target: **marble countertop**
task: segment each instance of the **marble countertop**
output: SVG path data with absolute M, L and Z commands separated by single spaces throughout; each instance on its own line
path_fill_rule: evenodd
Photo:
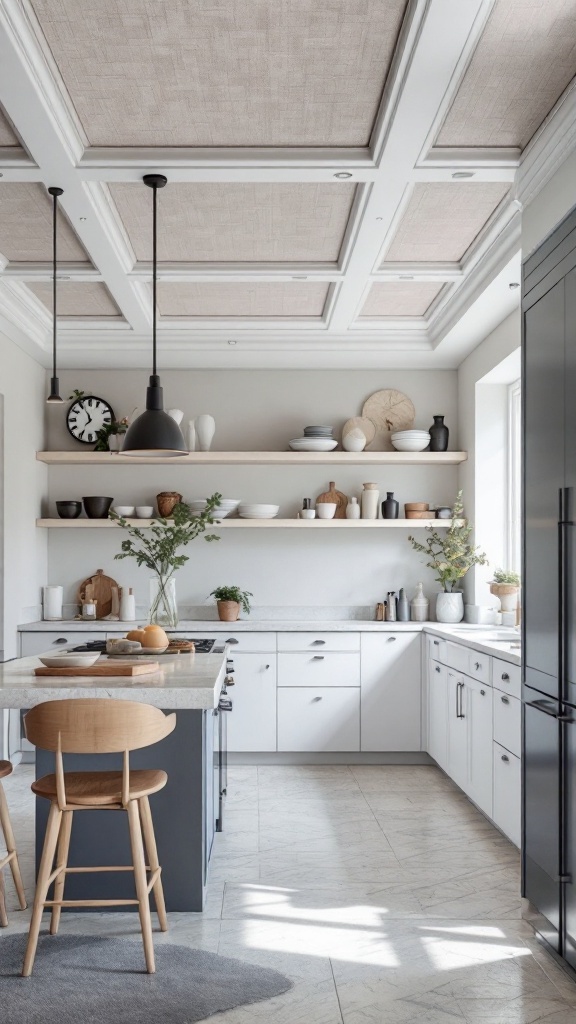
M 176 629 L 167 631 L 180 635 L 188 633 L 196 633 L 204 636 L 211 633 L 266 632 L 320 632 L 397 631 L 419 632 L 428 624 L 416 622 L 380 622 L 373 619 L 350 619 L 320 620 L 300 619 L 250 619 L 227 622 L 211 619 L 180 620 Z M 125 633 L 141 624 L 145 624 L 145 619 L 128 622 L 105 620 L 90 621 L 75 619 L 73 620 L 39 621 L 23 624 L 18 627 L 19 632 L 56 632 L 61 630 L 65 633 L 73 631 L 107 633 Z
M 225 654 L 178 654 L 159 657 L 160 669 L 153 674 L 133 677 L 104 677 L 98 676 L 60 677 L 34 676 L 34 669 L 42 665 L 37 657 L 29 657 L 0 664 L 0 708 L 24 709 L 46 701 L 73 698 L 104 698 L 111 697 L 150 704 L 163 709 L 182 709 L 207 710 L 217 706 L 225 674 Z
M 431 623 L 425 625 L 425 631 L 432 634 L 465 646 L 516 665 L 521 666 L 520 635 L 513 628 L 490 626 L 484 626 L 461 624 L 454 626 L 443 625 L 439 623 Z M 495 640 L 495 634 L 502 638 L 507 632 L 511 635 L 509 641 Z

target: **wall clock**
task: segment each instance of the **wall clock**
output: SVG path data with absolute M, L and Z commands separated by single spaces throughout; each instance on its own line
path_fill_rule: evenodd
M 97 440 L 97 432 L 103 427 L 113 422 L 115 417 L 111 406 L 105 400 L 95 396 L 83 396 L 73 402 L 67 413 L 67 429 L 74 439 L 84 444 L 94 444 Z

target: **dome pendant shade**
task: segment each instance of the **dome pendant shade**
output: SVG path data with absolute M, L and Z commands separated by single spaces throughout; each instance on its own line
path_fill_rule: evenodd
M 153 260 L 152 293 L 153 318 L 152 327 L 152 372 L 147 390 L 146 409 L 130 426 L 125 436 L 120 454 L 136 457 L 173 457 L 182 456 L 188 453 L 180 427 L 176 422 L 163 408 L 163 391 L 157 371 L 157 305 L 156 301 L 157 279 L 157 190 L 166 186 L 167 180 L 163 174 L 144 175 L 143 182 L 153 190 Z
M 122 454 L 137 457 L 152 457 L 156 456 L 173 457 L 181 456 L 188 453 L 180 427 L 172 417 L 163 410 L 163 392 L 158 375 L 152 375 L 147 390 L 146 410 L 136 418 L 127 431 L 122 448 Z

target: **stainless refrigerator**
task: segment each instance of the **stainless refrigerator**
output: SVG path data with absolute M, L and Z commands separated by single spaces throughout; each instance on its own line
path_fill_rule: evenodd
M 541 935 L 576 970 L 576 425 L 576 208 L 524 262 L 522 299 L 523 333 L 524 538 L 523 563 L 523 894 L 530 902 L 532 919 Z

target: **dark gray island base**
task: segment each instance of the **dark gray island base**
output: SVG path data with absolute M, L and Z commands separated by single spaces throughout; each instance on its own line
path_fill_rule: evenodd
M 218 724 L 218 712 L 213 710 L 176 709 L 177 723 L 174 732 L 158 744 L 130 753 L 130 768 L 158 768 L 167 771 L 169 781 L 164 789 L 150 798 L 167 911 L 202 911 L 218 811 L 218 749 L 214 739 Z M 80 811 L 74 813 L 69 860 L 70 867 L 97 865 L 128 865 L 132 862 L 126 813 L 115 809 L 88 813 Z M 66 875 L 64 899 L 134 899 L 135 890 L 132 872 L 96 872 Z M 121 755 L 65 755 L 65 770 L 123 770 Z M 36 798 L 36 864 L 38 868 L 49 809 L 49 800 Z M 54 772 L 54 754 L 36 749 L 36 778 Z M 111 910 L 137 910 L 136 905 Z

